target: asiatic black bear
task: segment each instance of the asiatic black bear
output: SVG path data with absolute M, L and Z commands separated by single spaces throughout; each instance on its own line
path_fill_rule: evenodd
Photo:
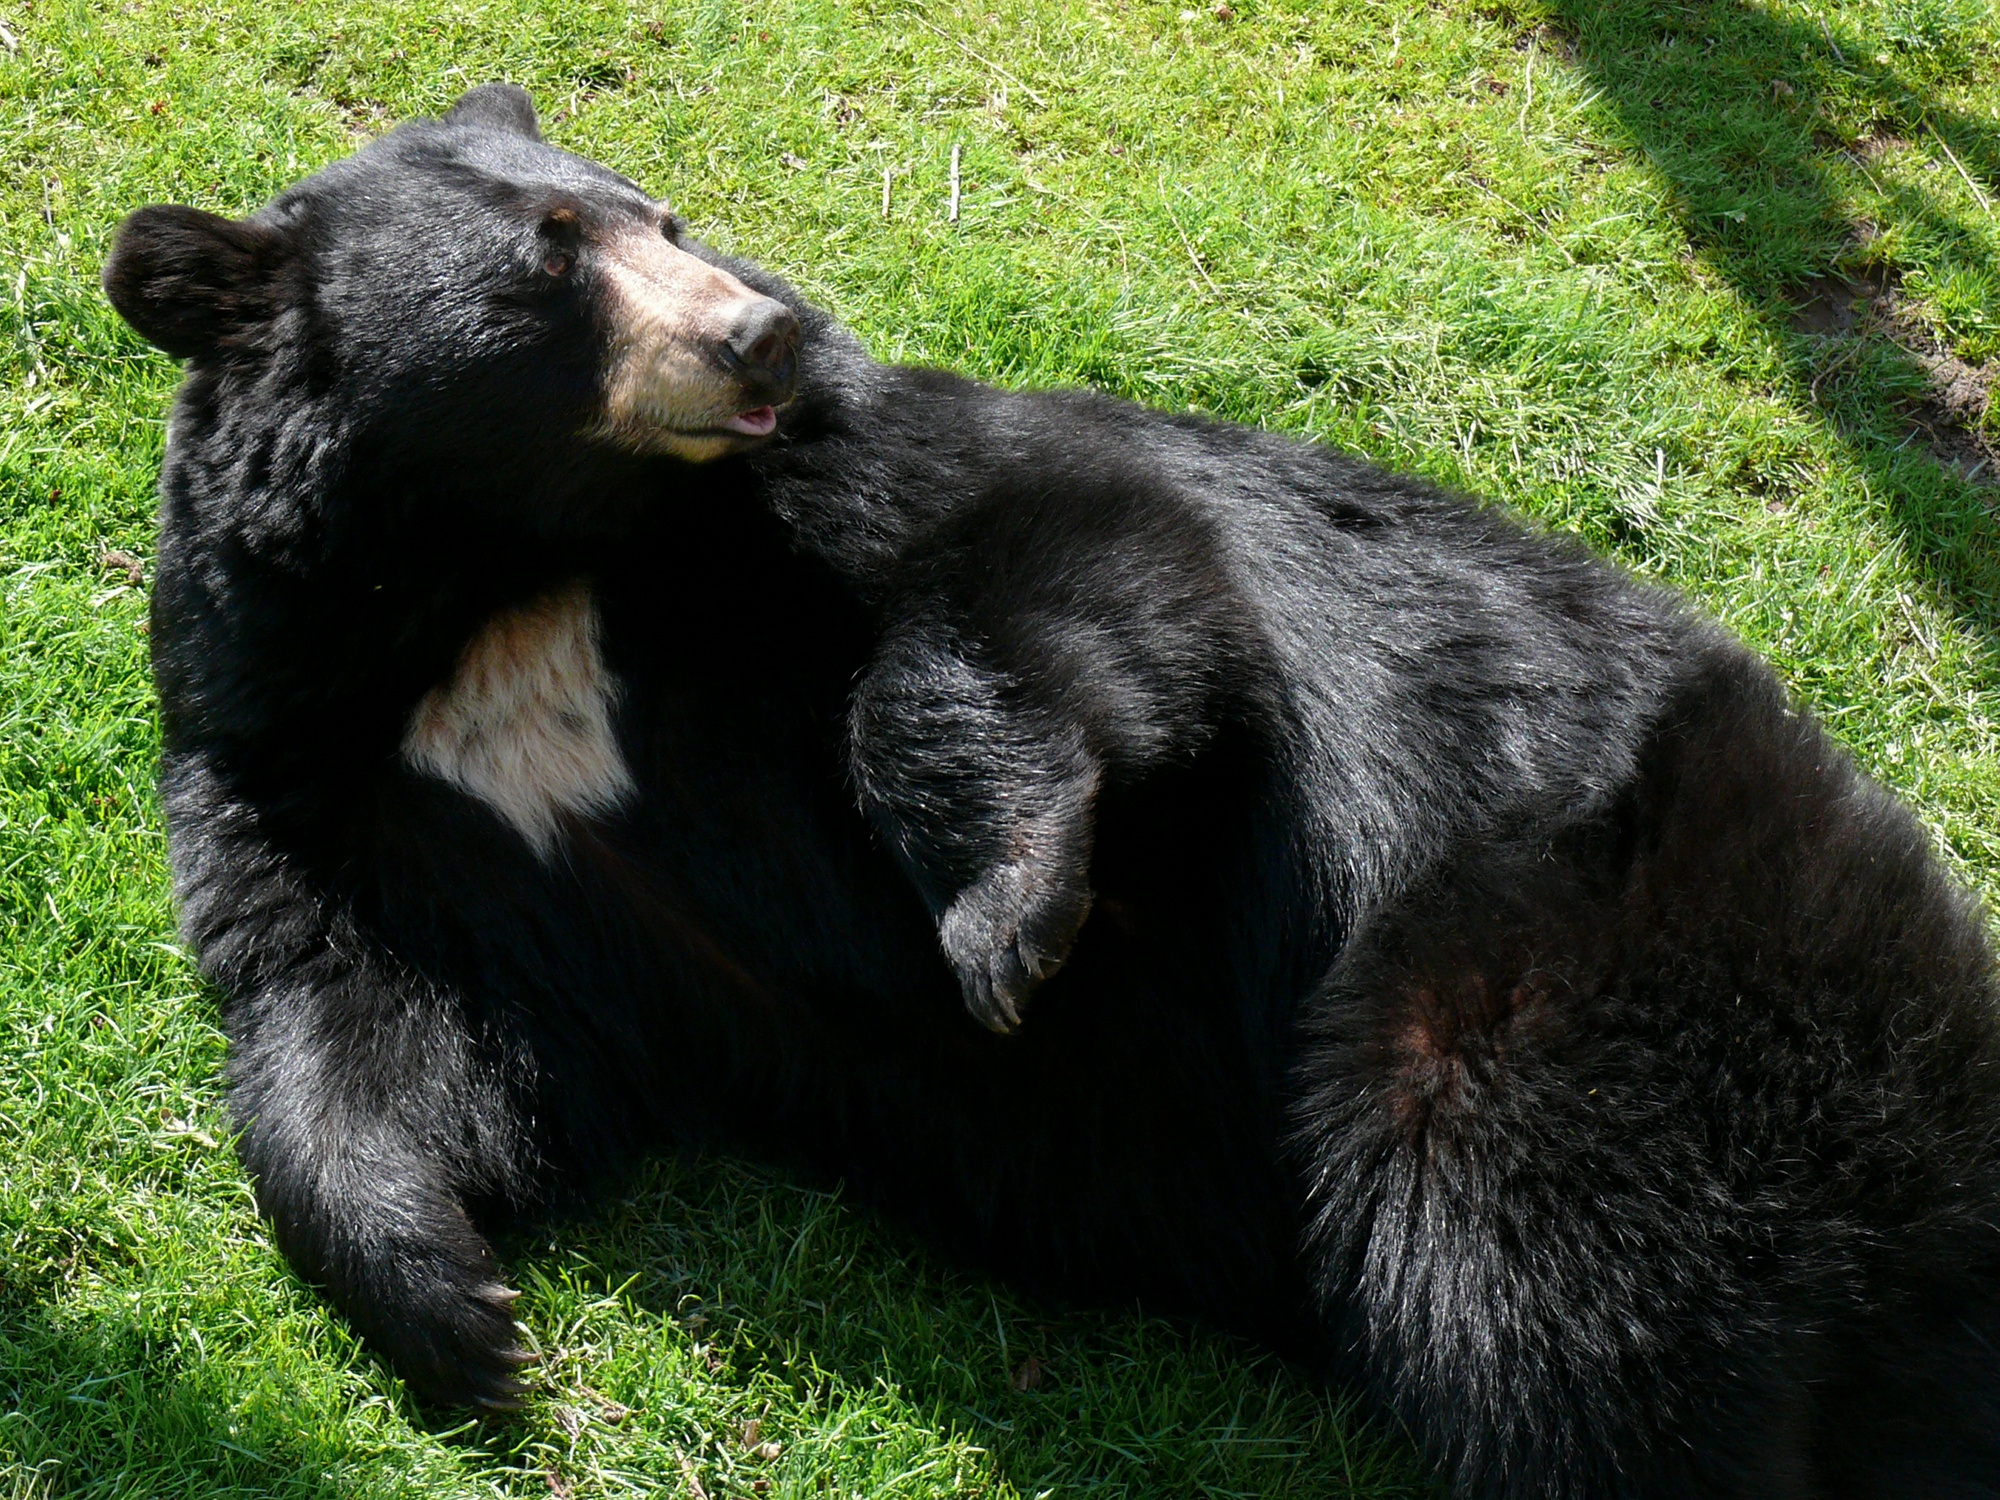
M 622 177 L 543 144 L 526 96 L 495 85 L 316 174 L 244 221 L 155 207 L 126 221 L 104 279 L 131 324 L 189 365 L 169 432 L 153 625 L 174 870 L 188 936 L 224 993 L 242 1150 L 284 1251 L 428 1399 L 506 1404 L 519 1394 L 515 1324 L 481 1228 L 576 1191 L 659 1144 L 694 1139 L 803 1163 L 1029 1287 L 1182 1309 L 1331 1363 L 1402 1420 L 1466 1496 L 1990 1495 L 2000 1476 L 2000 988 L 1980 917 L 1902 806 L 1862 776 L 1754 657 L 1656 590 L 1497 513 L 1318 447 L 1079 393 L 1004 393 L 933 371 L 885 367 L 774 278 L 684 240 L 678 220 Z

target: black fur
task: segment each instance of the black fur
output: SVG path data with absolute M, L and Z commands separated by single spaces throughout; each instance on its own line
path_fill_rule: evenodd
M 188 935 L 224 992 L 243 1150 L 285 1251 L 428 1398 L 509 1402 L 515 1336 L 481 1230 L 601 1179 L 639 1150 L 696 1139 L 800 1163 L 1033 1289 L 1182 1309 L 1337 1364 L 1408 1427 L 1468 1496 L 1978 1495 L 2000 1486 L 2000 996 L 1978 909 L 1941 871 L 1909 813 L 1863 778 L 1752 656 L 1654 589 L 1499 514 L 1319 448 L 1079 393 L 1004 393 L 933 371 L 883 367 L 774 278 L 727 263 L 801 317 L 800 391 L 765 447 L 702 467 L 624 457 L 584 440 L 605 343 L 587 260 L 554 291 L 534 281 L 536 222 L 551 191 L 588 217 L 642 201 L 623 179 L 540 144 L 524 98 L 482 90 L 441 121 L 410 124 L 229 229 L 150 209 L 130 220 L 105 279 L 135 327 L 193 359 L 165 462 L 154 630 L 174 868 Z M 411 710 L 493 612 L 581 578 L 598 599 L 636 799 L 615 816 L 570 820 L 555 858 L 396 753 Z

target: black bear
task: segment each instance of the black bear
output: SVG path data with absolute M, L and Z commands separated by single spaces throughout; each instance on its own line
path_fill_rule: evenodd
M 108 295 L 138 331 L 189 363 L 169 432 L 153 625 L 173 866 L 188 936 L 223 993 L 242 1151 L 283 1250 L 428 1399 L 506 1405 L 520 1395 L 515 1325 L 482 1230 L 599 1183 L 639 1151 L 695 1140 L 796 1162 L 1033 1290 L 1182 1309 L 1324 1363 L 1398 1418 L 1466 1496 L 1970 1495 L 2000 1493 L 2000 987 L 1980 916 L 1901 805 L 1862 776 L 1754 657 L 1656 590 L 1493 511 L 1318 447 L 1082 393 L 1004 393 L 933 371 L 884 367 L 779 281 L 684 239 L 678 219 L 621 176 L 544 144 L 525 94 L 491 85 L 325 169 L 241 222 L 176 207 L 134 213 L 104 271 Z

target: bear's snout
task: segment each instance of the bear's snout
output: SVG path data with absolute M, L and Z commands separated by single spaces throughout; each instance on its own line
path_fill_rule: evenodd
M 721 456 L 776 430 L 776 406 L 791 398 L 796 381 L 800 324 L 788 306 L 753 290 L 727 271 L 653 233 L 633 231 L 606 237 L 600 259 L 609 344 L 600 435 L 626 448 L 701 462 Z
M 790 400 L 795 384 L 800 325 L 792 310 L 774 299 L 764 298 L 745 309 L 720 349 L 724 365 L 737 375 L 751 396 L 774 405 Z

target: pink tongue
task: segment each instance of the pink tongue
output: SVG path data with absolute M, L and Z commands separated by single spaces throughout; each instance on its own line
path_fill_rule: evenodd
M 722 425 L 727 429 L 754 436 L 763 436 L 774 430 L 777 419 L 774 407 L 766 405 L 739 414 L 726 420 Z

